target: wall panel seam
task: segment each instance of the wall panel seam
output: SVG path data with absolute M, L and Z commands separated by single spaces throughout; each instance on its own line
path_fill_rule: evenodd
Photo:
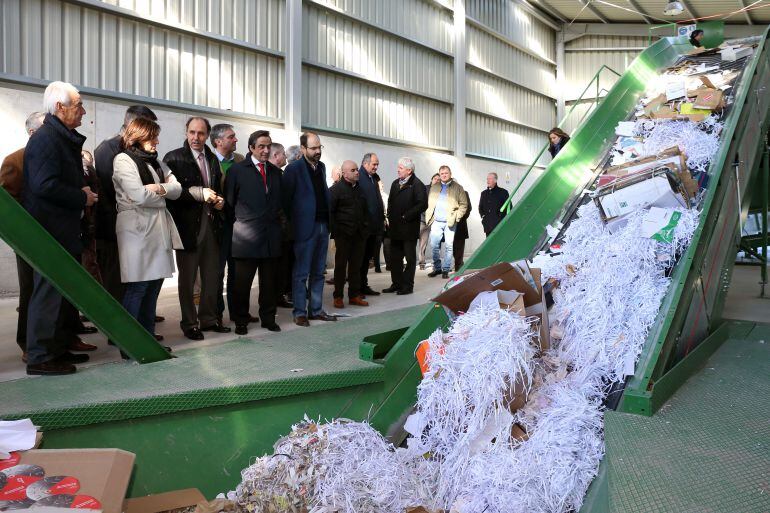
M 556 62 L 551 59 L 513 41 L 506 35 L 469 16 L 466 16 L 466 22 L 470 25 L 492 36 L 510 46 L 518 50 L 538 59 L 554 66 L 556 65 Z
M 556 96 L 552 94 L 539 90 L 521 83 L 508 77 L 508 76 L 499 74 L 490 69 L 481 66 L 476 64 L 466 63 L 466 67 L 470 68 L 492 77 L 506 82 L 514 86 L 544 97 L 552 100 L 556 100 Z
M 502 121 L 511 124 L 524 127 L 530 129 L 540 132 L 547 133 L 549 132 L 550 128 L 544 128 L 533 125 L 526 123 L 493 113 L 476 108 L 466 107 L 466 111 L 470 112 L 486 117 Z

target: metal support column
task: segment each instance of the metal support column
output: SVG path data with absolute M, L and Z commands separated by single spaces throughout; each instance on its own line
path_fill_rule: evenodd
M 564 29 L 555 32 L 556 42 L 556 87 L 557 107 L 556 120 L 563 120 L 565 113 L 565 99 L 564 92 L 566 88 L 565 85 L 565 50 Z
M 300 133 L 302 121 L 302 0 L 286 0 L 287 26 L 287 43 L 285 57 L 285 130 Z
M 454 112 L 455 135 L 454 150 L 456 157 L 461 158 L 465 157 L 466 141 L 466 30 L 465 0 L 455 0 L 453 13 L 454 19 Z
M 760 297 L 765 297 L 765 288 L 768 282 L 767 275 L 767 269 L 768 265 L 767 260 L 768 232 L 767 220 L 768 216 L 768 197 L 770 194 L 770 149 L 766 144 L 764 149 L 763 158 L 763 167 L 761 175 L 761 192 L 762 196 L 761 225 L 761 239 L 762 243 L 761 250 L 762 259 L 761 268 L 761 293 Z

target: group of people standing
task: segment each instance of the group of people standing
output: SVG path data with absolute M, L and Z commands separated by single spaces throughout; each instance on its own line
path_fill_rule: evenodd
M 381 193 L 377 154 L 365 153 L 360 165 L 350 159 L 342 163 L 340 179 L 328 188 L 320 136 L 312 131 L 301 134 L 298 145 L 287 147 L 273 141 L 267 129 L 250 133 L 245 156 L 235 152 L 238 139 L 232 124 L 213 125 L 198 115 L 187 119 L 183 144 L 160 158 L 157 149 L 161 129 L 152 110 L 142 105 L 128 107 L 119 134 L 100 143 L 95 151 L 94 166 L 82 148 L 86 138 L 77 131 L 85 111 L 79 92 L 70 83 L 52 82 L 44 92 L 45 113 L 33 113 L 26 123 L 30 141 L 4 161 L 0 182 L 75 259 L 94 264 L 86 267 L 146 330 L 162 341 L 155 331 L 157 301 L 163 281 L 177 270 L 182 332 L 188 339 L 201 340 L 206 332 L 230 333 L 223 320 L 225 302 L 237 334 L 246 334 L 250 323 L 260 322 L 266 330 L 281 331 L 276 321 L 277 307 L 291 308 L 295 324 L 308 327 L 311 320 L 336 321 L 323 307 L 324 276 L 330 236 L 335 240 L 334 308 L 345 308 L 344 288 L 347 283 L 349 305 L 368 306 L 367 297 L 380 295 L 368 285 L 369 261 L 378 260 L 383 236 L 390 242 L 387 258 L 392 284 L 382 292 L 409 295 L 414 289 L 417 242 L 427 226 L 435 266 L 431 276 L 449 273 L 458 226 L 466 221 L 471 209 L 468 194 L 452 178 L 450 167 L 442 165 L 436 182 L 426 187 L 416 176 L 414 161 L 401 157 L 386 203 Z M 18 257 L 21 289 L 18 339 L 29 374 L 69 374 L 89 356 L 71 352 L 94 350 L 75 335 L 83 326 L 77 312 L 46 279 Z M 493 172 L 478 207 L 487 233 L 498 223 L 507 193 L 498 187 Z M 250 293 L 255 276 L 259 286 L 259 317 L 250 314 Z M 442 241 L 446 247 L 442 261 L 439 253 Z

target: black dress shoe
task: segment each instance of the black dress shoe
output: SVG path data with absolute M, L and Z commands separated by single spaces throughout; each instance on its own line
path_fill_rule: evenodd
M 201 328 L 201 331 L 205 332 L 206 331 L 212 331 L 218 333 L 227 333 L 231 332 L 231 328 L 230 327 L 226 327 L 220 324 L 215 324 L 213 325 Z
M 235 334 L 240 335 L 246 335 L 248 332 L 248 325 L 242 324 L 236 324 L 235 333 Z
M 98 332 L 97 328 L 93 326 L 89 326 L 81 325 L 76 331 L 77 334 L 92 334 Z
M 164 340 L 164 336 L 160 334 L 156 333 L 153 334 L 153 335 L 156 340 L 157 341 L 159 342 Z
M 370 287 L 367 287 L 362 290 L 363 295 L 374 296 L 379 296 L 380 294 L 381 293 L 374 290 Z
M 78 364 L 87 362 L 91 358 L 86 354 L 77 354 L 66 351 L 55 359 L 56 363 L 69 364 Z
M 273 324 L 262 324 L 262 327 L 272 332 L 281 332 L 281 330 L 280 326 L 276 323 L 271 323 Z
M 76 373 L 76 369 L 74 365 L 54 360 L 38 364 L 27 365 L 26 372 L 29 375 L 64 375 Z
M 382 290 L 383 293 L 391 293 L 398 292 L 399 288 L 394 285 L 391 285 L 391 286 L 387 288 Z
M 328 321 L 333 322 L 338 320 L 336 316 L 330 315 L 324 312 L 319 313 L 321 314 L 313 315 L 308 317 L 309 320 L 315 320 Z
M 259 322 L 260 319 L 258 317 L 250 315 L 249 322 L 250 323 L 255 323 Z
M 204 336 L 200 329 L 196 327 L 193 327 L 183 331 L 185 337 L 191 340 L 203 340 Z
M 442 278 L 444 279 L 448 279 L 449 277 L 449 276 L 448 272 L 443 272 L 442 274 Z
M 442 272 L 441 270 L 433 270 L 432 272 L 428 273 L 428 277 L 435 277 L 443 273 Z
M 399 291 L 395 293 L 400 296 L 401 295 L 408 295 L 413 293 L 413 290 L 409 289 L 411 290 L 399 290 Z
M 163 322 L 165 321 L 165 317 L 163 316 L 156 315 L 155 317 L 155 321 L 156 323 Z
M 299 326 L 304 327 L 308 327 L 311 325 L 310 324 L 307 317 L 305 316 L 299 316 L 294 318 L 294 323 Z

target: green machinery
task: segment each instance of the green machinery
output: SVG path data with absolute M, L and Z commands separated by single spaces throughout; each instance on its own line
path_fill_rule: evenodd
M 402 424 L 414 404 L 420 375 L 413 353 L 419 342 L 449 322 L 443 310 L 435 304 L 361 318 L 311 330 L 314 341 L 296 330 L 256 341 L 240 339 L 217 346 L 181 351 L 172 360 L 9 196 L 0 192 L 1 236 L 57 287 L 124 350 L 143 365 L 105 364 L 62 378 L 26 379 L 0 384 L 5 419 L 30 417 L 45 430 L 45 447 L 118 447 L 137 453 L 137 464 L 129 493 L 133 496 L 193 486 L 210 496 L 233 488 L 251 458 L 271 451 L 273 443 L 303 417 L 365 419 L 397 443 L 403 437 Z M 645 346 L 635 374 L 626 385 L 618 411 L 651 416 L 706 359 L 711 350 L 692 350 L 722 323 L 721 312 L 740 235 L 739 228 L 748 211 L 752 187 L 757 179 L 767 132 L 770 70 L 766 32 L 746 69 L 724 129 L 724 143 L 711 168 L 711 181 L 693 243 L 674 270 L 673 283 Z M 571 138 L 569 143 L 467 263 L 466 269 L 530 257 L 542 245 L 546 226 L 563 217 L 595 174 L 596 168 L 614 139 L 615 126 L 632 112 L 647 82 L 692 47 L 683 40 L 664 38 L 653 44 L 636 59 Z M 602 511 L 603 468 L 583 510 Z

